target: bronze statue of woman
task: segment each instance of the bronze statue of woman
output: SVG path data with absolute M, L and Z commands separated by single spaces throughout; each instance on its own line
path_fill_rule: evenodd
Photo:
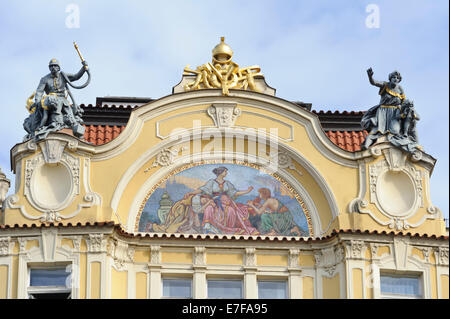
M 362 127 L 368 131 L 369 135 L 367 136 L 362 148 L 366 149 L 372 145 L 379 137 L 390 134 L 396 136 L 400 134 L 401 126 L 401 105 L 405 99 L 405 95 L 403 89 L 399 84 L 402 78 L 399 72 L 395 71 L 389 74 L 389 82 L 380 82 L 373 79 L 373 71 L 371 67 L 367 71 L 369 82 L 373 85 L 379 87 L 379 94 L 381 97 L 379 104 L 373 107 L 366 112 L 362 118 L 361 123 Z

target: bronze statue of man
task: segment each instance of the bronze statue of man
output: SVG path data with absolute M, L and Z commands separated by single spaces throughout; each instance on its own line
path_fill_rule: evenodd
M 56 132 L 65 128 L 71 128 L 75 137 L 82 138 L 84 134 L 85 128 L 82 124 L 82 115 L 83 111 L 76 103 L 69 89 L 69 85 L 75 88 L 84 88 L 90 83 L 90 75 L 87 62 L 82 60 L 83 67 L 75 74 L 69 74 L 61 71 L 59 62 L 55 59 L 50 59 L 49 66 L 50 73 L 41 78 L 34 97 L 34 103 L 29 105 L 30 117 L 25 120 L 24 125 L 25 130 L 29 133 L 25 138 L 43 139 L 51 132 Z M 88 74 L 88 79 L 86 83 L 80 86 L 75 86 L 70 82 L 78 80 L 87 72 Z M 72 103 L 69 102 L 68 96 L 71 97 Z

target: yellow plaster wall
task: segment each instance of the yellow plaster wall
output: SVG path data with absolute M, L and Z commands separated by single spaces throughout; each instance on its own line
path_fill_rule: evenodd
M 18 271 L 19 257 L 17 256 L 13 256 L 12 259 L 12 285 L 11 294 L 13 299 L 17 299 L 18 295 Z
M 137 274 L 136 272 L 136 299 L 147 299 L 147 290 L 148 292 L 147 285 L 147 274 L 142 272 L 138 272 Z
M 412 256 L 416 256 L 422 260 L 424 260 L 424 255 L 422 251 L 423 250 L 421 250 L 417 248 L 413 247 L 411 251 L 411 254 Z
M 74 247 L 73 240 L 68 238 L 62 238 L 61 241 L 61 247 L 67 246 L 68 247 L 72 249 L 74 249 Z
M 306 277 L 302 277 L 303 291 L 303 298 L 306 299 L 314 299 L 314 279 L 313 277 L 305 276 Z
M 256 254 L 257 264 L 257 265 L 266 266 L 287 266 L 288 260 L 288 256 L 286 255 L 266 254 Z
M 312 255 L 304 255 L 300 254 L 299 257 L 299 265 L 303 267 L 314 267 L 315 265 L 315 257 Z
M 237 265 L 241 265 L 243 262 L 243 255 L 240 253 L 207 253 L 206 256 L 206 263 L 209 264 L 222 264 Z
M 438 294 L 438 287 L 437 283 L 438 277 L 437 279 L 436 263 L 436 259 L 434 255 L 435 254 L 430 254 L 430 261 L 431 265 L 430 269 L 431 293 L 431 297 L 434 299 L 436 299 Z
M 340 297 L 340 275 L 336 274 L 334 277 L 330 278 L 324 276 L 322 277 L 323 297 L 325 299 L 339 299 Z
M 433 299 L 436 299 L 438 294 L 437 293 L 438 288 L 437 281 L 438 280 L 436 270 L 436 265 L 435 267 L 434 265 L 430 267 L 431 285 L 431 294 Z
M 441 275 L 440 279 L 441 289 L 441 298 L 444 299 L 449 299 L 449 276 L 447 275 Z
M 352 276 L 353 284 L 352 288 L 353 294 L 353 299 L 363 299 L 363 273 L 362 269 L 354 268 L 352 270 Z
M 128 294 L 128 290 L 127 283 L 128 285 L 128 280 L 127 278 L 128 272 L 124 271 L 119 271 L 115 270 L 112 266 L 111 271 L 111 298 L 114 299 L 126 299 Z
M 91 291 L 90 298 L 93 299 L 99 299 L 100 297 L 101 281 L 101 266 L 100 262 L 94 262 L 90 263 L 90 271 L 91 271 L 90 275 L 90 279 Z
M 380 246 L 379 248 L 378 246 L 377 256 L 381 257 L 382 256 L 386 254 L 390 255 L 390 246 Z
M 9 281 L 8 278 L 8 265 L 0 265 L 0 299 L 6 299 L 8 294 L 8 285 Z
M 26 250 L 27 250 L 31 249 L 35 247 L 39 247 L 39 240 L 28 240 L 26 243 Z
M 19 243 L 17 242 L 15 242 L 13 248 L 13 254 L 18 254 L 20 249 L 19 247 Z
M 87 245 L 86 240 L 82 239 L 81 242 L 80 247 L 80 251 L 85 252 L 87 252 Z
M 190 252 L 174 252 L 165 251 L 161 252 L 161 259 L 162 263 L 192 263 L 192 253 Z
M 134 258 L 135 262 L 142 263 L 148 263 L 150 260 L 150 250 L 136 250 L 134 256 Z

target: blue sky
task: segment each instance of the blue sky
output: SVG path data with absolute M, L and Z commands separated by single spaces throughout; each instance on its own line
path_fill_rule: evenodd
M 59 59 L 65 72 L 76 72 L 81 64 L 71 42 L 76 40 L 93 73 L 92 82 L 86 89 L 73 92 L 78 103 L 93 104 L 98 96 L 129 96 L 158 98 L 170 94 L 172 87 L 179 82 L 184 67 L 188 64 L 196 66 L 211 60 L 211 50 L 223 35 L 234 51 L 234 60 L 241 66 L 259 64 L 269 85 L 277 89 L 277 96 L 289 100 L 297 100 L 312 103 L 315 110 L 340 110 L 355 111 L 366 110 L 379 102 L 378 90 L 368 83 L 366 69 L 372 66 L 376 80 L 386 80 L 389 73 L 397 68 L 401 73 L 407 98 L 412 99 L 421 118 L 418 124 L 419 138 L 426 152 L 438 159 L 431 180 L 432 201 L 448 219 L 449 163 L 449 21 L 447 0 L 385 1 L 229 1 L 225 2 L 199 1 L 44 1 L 21 1 L 3 0 L 0 4 L 0 58 L 2 69 L 0 84 L 2 95 L 0 125 L 0 166 L 10 179 L 14 179 L 10 169 L 9 150 L 25 136 L 22 124 L 27 112 L 24 107 L 26 98 L 35 90 L 40 78 L 48 72 L 48 61 L 53 57 Z M 365 8 L 370 4 L 378 5 L 380 15 L 380 28 L 367 28 L 366 21 L 369 14 Z M 68 28 L 65 23 L 71 13 L 65 10 L 70 3 L 79 7 L 79 28 Z

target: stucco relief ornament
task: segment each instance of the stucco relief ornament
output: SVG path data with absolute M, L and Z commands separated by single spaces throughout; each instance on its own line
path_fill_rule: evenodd
M 214 104 L 207 109 L 207 114 L 212 118 L 214 122 L 217 127 L 229 127 L 233 126 L 237 117 L 241 114 L 241 110 L 234 104 Z
M 171 148 L 173 149 L 168 148 L 161 150 L 156 156 L 155 160 L 152 165 L 144 170 L 144 174 L 151 170 L 151 168 L 159 166 L 165 167 L 173 164 L 180 151 L 184 152 L 187 148 L 183 146 L 182 148 L 177 147 Z
M 10 244 L 10 237 L 6 237 L 4 238 L 0 238 L 0 256 L 6 256 L 9 254 L 10 248 L 9 250 Z
M 327 274 L 330 277 L 334 276 L 337 266 L 343 259 L 345 255 L 343 247 L 340 246 L 336 247 L 325 248 L 315 252 L 314 255 L 316 262 L 317 267 L 322 268 Z
M 104 239 L 104 238 L 103 234 L 89 234 L 89 241 L 88 239 L 89 247 L 89 251 L 92 252 L 101 252 L 106 251 L 106 242 Z
M 278 155 L 277 162 L 279 167 L 283 169 L 289 168 L 290 169 L 295 169 L 292 159 L 287 152 L 279 152 Z
M 365 166 L 360 164 L 360 188 L 358 197 L 352 200 L 349 205 L 349 209 L 350 213 L 356 212 L 369 215 L 379 224 L 399 231 L 417 227 L 421 225 L 425 220 L 438 218 L 438 214 L 439 210 L 432 207 L 428 207 L 427 212 L 421 219 L 413 223 L 409 220 L 417 213 L 419 208 L 424 207 L 425 200 L 424 199 L 423 173 L 407 160 L 407 154 L 400 149 L 391 147 L 379 151 L 384 158 L 368 166 L 368 188 L 370 200 L 379 210 L 388 219 L 382 218 L 368 209 L 369 202 L 365 199 L 366 189 L 366 170 Z
M 23 238 L 19 238 L 17 239 L 19 243 L 19 254 L 24 254 L 28 253 L 26 251 L 26 247 L 27 239 Z
M 299 249 L 290 249 L 289 251 L 288 260 L 288 264 L 290 268 L 294 268 L 298 267 L 299 261 L 299 256 L 300 252 Z
M 163 166 L 167 166 L 172 164 L 174 160 L 174 158 L 177 154 L 178 153 L 173 150 L 167 149 L 164 149 L 157 154 L 155 162 L 153 165 L 154 166 L 159 166 L 157 165 Z
M 123 270 L 127 262 L 132 262 L 134 258 L 135 249 L 131 247 L 126 243 L 118 242 L 114 243 L 111 243 L 110 248 L 110 254 L 113 258 L 114 262 L 114 266 L 119 270 Z
M 379 244 L 375 243 L 370 243 L 369 246 L 370 244 L 371 255 L 372 259 L 377 259 L 378 257 L 377 253 L 378 253 Z
M 85 129 L 82 118 L 83 111 L 74 99 L 69 87 L 77 89 L 81 89 L 87 86 L 90 82 L 91 77 L 87 62 L 83 58 L 75 42 L 74 43 L 75 49 L 80 57 L 82 64 L 81 69 L 75 74 L 70 74 L 60 71 L 60 63 L 55 59 L 50 59 L 49 66 L 50 73 L 45 76 L 41 79 L 35 92 L 27 99 L 26 108 L 30 113 L 29 117 L 25 119 L 23 126 L 27 134 L 23 140 L 32 139 L 38 141 L 46 138 L 49 133 L 53 132 L 57 132 L 63 129 L 71 129 L 75 137 L 79 138 L 83 138 Z M 79 86 L 72 84 L 72 82 L 80 79 L 87 72 L 88 78 L 84 84 Z M 66 98 L 70 96 L 71 102 Z
M 370 84 L 379 88 L 379 95 L 381 96 L 379 104 L 369 109 L 364 115 L 361 120 L 361 126 L 369 133 L 362 146 L 362 150 L 369 149 L 379 138 L 384 137 L 395 146 L 413 155 L 416 159 L 420 151 L 421 147 L 418 143 L 418 136 L 416 128 L 416 122 L 421 119 L 415 110 L 413 102 L 406 99 L 403 88 L 399 84 L 402 78 L 399 72 L 395 71 L 389 74 L 389 81 L 384 81 L 380 82 L 373 79 L 374 71 L 370 67 L 367 71 Z
M 47 212 L 46 210 L 40 219 L 40 221 L 44 223 L 47 222 L 52 223 L 61 221 L 61 217 L 59 213 L 55 211 L 51 210 L 48 210 Z
M 256 266 L 256 249 L 254 248 L 246 248 L 245 253 L 245 265 L 248 266 Z
M 364 241 L 351 240 L 350 243 L 350 254 L 351 258 L 359 259 L 363 258 L 362 254 L 365 248 L 365 244 Z
M 161 262 L 161 247 L 158 245 L 153 245 L 151 246 L 151 250 L 150 263 L 153 264 L 160 264 Z
M 449 256 L 449 250 L 448 248 L 444 248 L 440 247 L 439 250 L 439 264 L 444 265 L 448 265 L 449 263 L 449 259 L 448 254 Z
M 206 248 L 204 247 L 195 247 L 194 252 L 194 264 L 197 265 L 205 265 L 206 263 Z

